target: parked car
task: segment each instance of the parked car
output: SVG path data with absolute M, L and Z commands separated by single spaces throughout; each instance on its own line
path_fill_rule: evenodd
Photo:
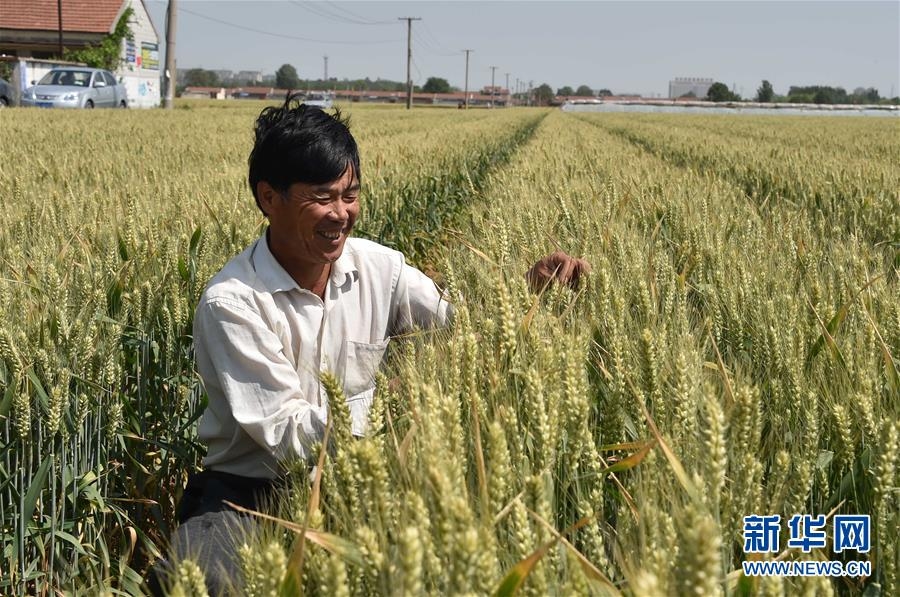
M 21 102 L 23 106 L 70 108 L 127 108 L 128 102 L 125 86 L 116 81 L 115 77 L 108 71 L 100 69 L 84 67 L 60 67 L 52 70 L 45 75 L 34 85 L 25 90 Z
M 0 78 L 0 109 L 14 105 L 14 99 L 12 86 L 6 81 Z
M 333 100 L 330 94 L 326 92 L 325 93 L 317 92 L 313 92 L 308 94 L 303 102 L 307 105 L 319 107 L 324 109 L 328 109 L 332 108 Z

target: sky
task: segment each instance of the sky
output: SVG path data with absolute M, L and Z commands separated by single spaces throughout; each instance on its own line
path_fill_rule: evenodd
M 465 81 L 465 49 L 470 49 L 469 89 L 490 85 L 493 65 L 496 85 L 516 87 L 516 81 L 548 84 L 555 90 L 565 85 L 666 97 L 670 80 L 676 77 L 702 77 L 724 82 L 745 97 L 753 97 L 763 78 L 771 82 L 777 94 L 785 94 L 791 85 L 831 85 L 848 89 L 876 87 L 883 97 L 900 95 L 900 1 L 823 1 L 599 1 L 349 1 L 179 0 L 176 43 L 178 68 L 257 70 L 272 74 L 281 64 L 292 64 L 302 78 L 322 78 L 326 54 L 329 77 L 406 80 L 407 24 L 398 17 L 421 17 L 413 23 L 413 81 L 421 86 L 431 76 L 442 77 L 461 89 Z M 144 0 L 164 47 L 166 1 Z

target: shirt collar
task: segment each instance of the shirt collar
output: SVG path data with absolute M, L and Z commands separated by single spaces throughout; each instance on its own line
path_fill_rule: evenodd
M 271 252 L 267 240 L 267 233 L 264 233 L 256 242 L 251 257 L 252 264 L 257 275 L 271 293 L 288 291 L 293 289 L 302 290 L 296 282 L 277 260 Z M 333 264 L 329 278 L 330 284 L 339 287 L 344 286 L 348 281 L 355 281 L 357 277 L 349 275 L 357 269 L 350 255 L 352 251 L 348 238 L 341 255 Z
M 354 261 L 350 254 L 353 253 L 349 237 L 345 242 L 341 255 L 332 265 L 330 276 L 330 283 L 340 286 L 345 283 L 347 275 L 357 269 L 354 265 Z
M 287 291 L 301 288 L 280 264 L 271 252 L 268 245 L 266 232 L 257 240 L 251 257 L 253 266 L 257 275 L 271 293 Z

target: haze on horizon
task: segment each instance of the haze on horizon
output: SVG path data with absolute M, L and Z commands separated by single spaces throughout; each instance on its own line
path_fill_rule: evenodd
M 882 1 L 705 2 L 701 1 L 606 2 L 594 1 L 556 2 L 502 1 L 484 2 L 280 1 L 180 0 L 177 30 L 177 67 L 273 72 L 285 62 L 294 65 L 302 79 L 323 77 L 325 54 L 328 58 L 328 75 L 338 79 L 377 78 L 403 81 L 406 77 L 406 23 L 397 17 L 422 17 L 413 24 L 413 82 L 420 86 L 431 76 L 446 78 L 452 86 L 464 87 L 465 59 L 461 49 L 472 49 L 469 68 L 470 90 L 491 84 L 491 65 L 496 66 L 496 84 L 505 86 L 508 72 L 512 88 L 516 79 L 558 87 L 586 84 L 594 89 L 607 88 L 616 93 L 640 93 L 647 96 L 666 96 L 670 79 L 687 76 L 706 77 L 732 85 L 743 97 L 752 97 L 763 78 L 769 80 L 780 95 L 791 85 L 828 85 L 852 91 L 858 87 L 876 87 L 884 98 L 900 93 L 900 2 Z M 160 35 L 161 51 L 165 40 L 165 0 L 144 0 Z

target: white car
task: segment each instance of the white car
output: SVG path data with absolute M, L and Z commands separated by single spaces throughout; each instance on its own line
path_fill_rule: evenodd
M 330 109 L 333 105 L 333 100 L 330 93 L 312 92 L 306 96 L 306 99 L 302 102 L 307 105 L 319 107 L 323 109 Z
M 100 69 L 84 67 L 62 67 L 51 70 L 34 85 L 24 91 L 20 105 L 47 108 L 127 108 L 128 102 L 125 87 L 116 81 L 115 77 L 108 71 Z

